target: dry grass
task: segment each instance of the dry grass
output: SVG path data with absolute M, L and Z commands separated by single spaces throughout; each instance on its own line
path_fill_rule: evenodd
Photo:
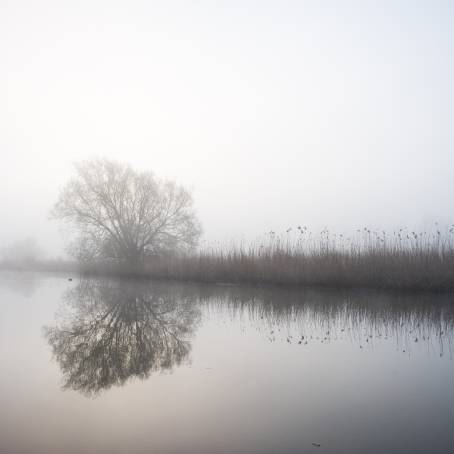
M 145 273 L 152 276 L 208 282 L 223 282 L 261 284 L 348 287 L 392 288 L 422 290 L 441 290 L 454 288 L 454 237 L 452 228 L 443 233 L 437 230 L 433 233 L 421 232 L 412 232 L 402 229 L 389 235 L 384 232 L 375 232 L 365 229 L 356 232 L 353 239 L 331 233 L 326 230 L 315 237 L 304 228 L 297 228 L 297 235 L 278 236 L 272 233 L 267 243 L 233 246 L 228 249 L 216 248 L 207 248 L 194 255 L 159 257 L 146 264 Z
M 300 227 L 281 236 L 271 231 L 265 242 L 258 242 L 248 245 L 241 244 L 228 247 L 206 247 L 193 254 L 157 256 L 149 259 L 139 271 L 112 264 L 98 263 L 81 264 L 81 272 L 97 274 L 117 274 L 201 282 L 242 283 L 260 285 L 305 286 L 420 290 L 454 290 L 454 226 L 443 231 L 425 232 L 414 232 L 403 229 L 391 233 L 372 231 L 366 228 L 358 231 L 351 237 L 331 233 L 325 230 L 315 236 L 304 227 Z

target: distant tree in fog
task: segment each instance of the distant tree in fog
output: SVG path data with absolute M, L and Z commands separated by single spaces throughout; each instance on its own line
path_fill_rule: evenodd
M 29 237 L 23 240 L 20 240 L 12 243 L 6 247 L 0 250 L 0 256 L 3 260 L 11 262 L 19 262 L 23 263 L 28 262 L 33 262 L 43 257 L 43 253 L 37 242 L 34 238 Z
M 197 244 L 201 231 L 198 220 L 193 210 L 193 201 L 190 191 L 172 182 L 156 179 L 151 172 L 138 172 L 129 166 L 105 159 L 83 161 L 75 165 L 76 174 L 64 187 L 52 212 L 52 217 L 66 221 L 75 227 L 76 237 L 70 247 L 71 254 L 81 260 L 100 259 L 114 259 L 136 266 L 140 264 L 147 255 L 192 248 Z

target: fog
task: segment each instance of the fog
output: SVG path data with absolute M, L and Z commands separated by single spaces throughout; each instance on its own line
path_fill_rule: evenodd
M 71 174 L 73 162 L 94 157 L 105 157 L 129 163 L 139 170 L 148 169 L 192 188 L 206 241 L 253 239 L 271 230 L 280 231 L 299 224 L 347 232 L 366 225 L 389 229 L 403 225 L 416 228 L 438 221 L 453 223 L 452 198 L 454 187 L 453 143 L 454 69 L 453 4 L 447 1 L 318 2 L 314 1 L 276 2 L 252 1 L 204 2 L 26 1 L 0 1 L 0 204 L 2 211 L 0 247 L 33 235 L 48 255 L 62 254 L 64 237 L 57 223 L 48 219 L 48 213 Z

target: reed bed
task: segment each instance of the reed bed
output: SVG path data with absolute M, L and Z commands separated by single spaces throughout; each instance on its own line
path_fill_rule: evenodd
M 164 254 L 148 257 L 142 265 L 134 269 L 114 262 L 85 262 L 81 263 L 58 261 L 36 262 L 24 264 L 0 263 L 0 269 L 32 269 L 46 271 L 82 272 L 87 274 L 116 275 L 189 281 L 195 282 L 317 287 L 391 289 L 445 291 L 454 289 L 454 225 L 442 230 L 437 227 L 431 232 L 418 232 L 403 228 L 390 233 L 364 228 L 349 236 L 324 230 L 315 234 L 304 227 L 299 226 L 280 235 L 270 232 L 264 239 L 250 243 L 233 243 L 226 247 L 219 245 L 205 245 L 195 252 L 183 254 Z
M 373 231 L 367 228 L 357 231 L 350 237 L 324 230 L 315 236 L 305 227 L 299 227 L 293 232 L 289 230 L 281 236 L 271 232 L 265 241 L 234 245 L 224 248 L 220 246 L 202 248 L 196 254 L 158 256 L 147 260 L 143 271 L 147 276 L 205 282 L 213 282 L 332 287 L 357 287 L 420 290 L 454 290 L 454 225 L 444 231 L 418 232 L 401 229 L 392 233 Z

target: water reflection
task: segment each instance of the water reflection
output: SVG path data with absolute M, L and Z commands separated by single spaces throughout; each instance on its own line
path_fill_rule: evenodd
M 146 283 L 97 279 L 68 282 L 67 278 L 55 277 L 40 285 L 32 299 L 20 298 L 10 289 L 2 289 L 2 359 L 6 373 L 1 375 L 0 452 L 69 453 L 171 452 L 216 453 L 249 452 L 272 453 L 310 452 L 320 450 L 339 454 L 396 452 L 405 453 L 454 452 L 453 421 L 454 398 L 452 349 L 454 333 L 454 295 L 393 294 L 367 291 L 299 290 L 203 285 Z M 92 397 L 111 387 L 110 392 L 94 402 L 59 390 L 62 373 L 65 387 Z M 130 387 L 128 383 L 173 368 L 172 378 L 164 375 Z M 47 342 L 38 342 L 43 322 L 52 325 L 46 329 Z M 38 408 L 45 417 L 38 420 L 30 408 Z M 58 363 L 49 366 L 50 347 Z M 60 307 L 55 323 L 51 323 L 58 303 Z M 176 367 L 191 360 L 191 367 Z
M 55 326 L 45 328 L 46 336 L 64 375 L 64 388 L 76 390 L 92 396 L 114 385 L 123 385 L 130 377 L 147 378 L 151 372 L 170 370 L 188 359 L 191 348 L 190 339 L 200 321 L 228 325 L 236 320 L 242 324 L 242 332 L 252 338 L 253 333 L 259 333 L 263 341 L 269 343 L 282 343 L 302 349 L 315 347 L 320 355 L 324 354 L 323 345 L 339 342 L 347 342 L 359 349 L 370 351 L 383 342 L 391 343 L 395 349 L 408 356 L 423 348 L 428 354 L 443 357 L 447 352 L 451 359 L 454 334 L 454 308 L 452 295 L 393 295 L 377 292 L 321 290 L 288 290 L 264 288 L 155 284 L 135 281 L 84 279 L 67 292 Z
M 167 371 L 187 360 L 191 349 L 190 339 L 200 315 L 199 309 L 191 302 L 189 298 L 166 287 L 130 281 L 92 280 L 87 279 L 80 282 L 65 294 L 63 307 L 57 317 L 57 322 L 55 326 L 45 328 L 45 335 L 64 376 L 64 388 L 76 390 L 92 396 L 115 385 L 123 385 L 130 377 L 147 378 L 152 371 Z
M 361 349 L 369 350 L 382 341 L 392 342 L 396 350 L 411 356 L 412 352 L 423 347 L 429 355 L 453 357 L 454 331 L 454 294 L 409 294 L 367 291 L 305 289 L 293 290 L 231 287 L 229 288 L 218 288 L 214 291 L 205 290 L 201 298 L 207 303 L 213 313 L 227 315 L 231 320 L 239 318 L 243 320 L 243 331 L 252 329 L 261 333 L 265 341 L 272 342 L 282 342 L 303 347 L 308 345 L 333 343 L 339 341 L 346 341 Z
M 0 269 L 0 289 L 6 289 L 27 298 L 32 297 L 36 291 L 38 289 L 42 279 L 42 275 L 34 272 L 24 271 L 19 272 L 3 270 Z

